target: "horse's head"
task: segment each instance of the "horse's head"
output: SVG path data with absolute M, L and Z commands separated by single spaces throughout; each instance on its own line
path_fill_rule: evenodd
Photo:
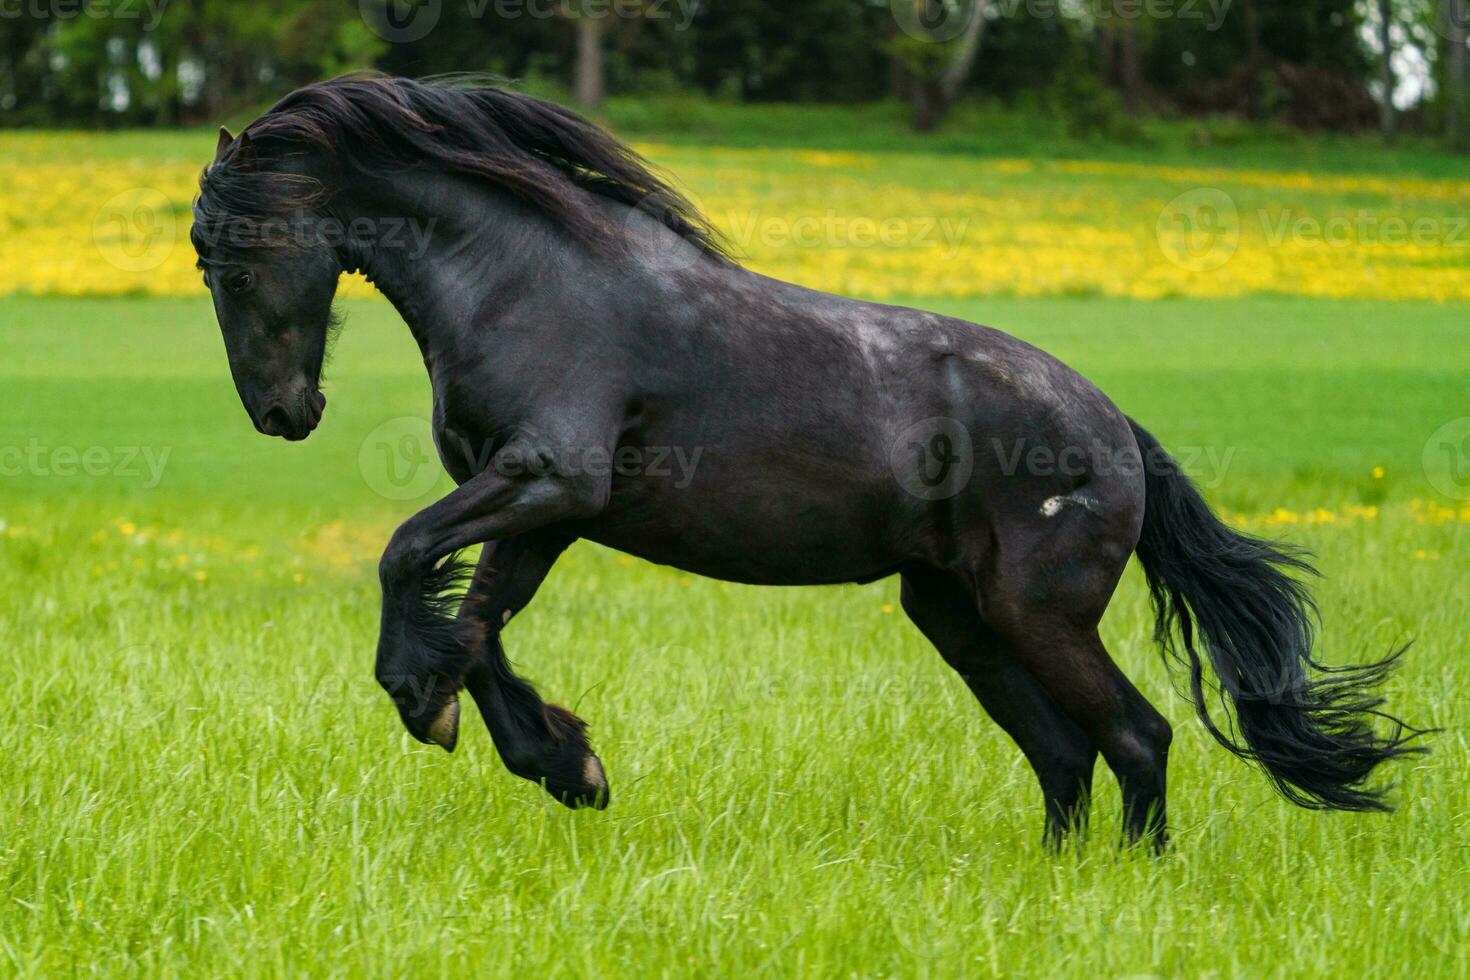
M 244 408 L 259 432 L 293 441 L 304 439 L 320 422 L 326 401 L 318 387 L 329 338 L 334 325 L 332 304 L 342 266 L 339 256 L 320 235 L 319 218 L 312 205 L 321 185 L 312 178 L 263 166 L 245 133 L 237 140 L 222 128 L 215 161 L 202 176 L 191 235 L 222 332 L 232 375 Z

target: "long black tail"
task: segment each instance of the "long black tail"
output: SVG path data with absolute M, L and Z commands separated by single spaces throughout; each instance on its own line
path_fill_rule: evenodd
M 1382 712 L 1374 688 L 1388 675 L 1403 648 L 1379 662 L 1349 667 L 1327 667 L 1312 656 L 1317 609 L 1305 586 L 1288 573 L 1317 574 L 1303 552 L 1233 531 L 1213 514 L 1190 479 L 1149 433 L 1129 419 L 1143 457 L 1146 476 L 1146 511 L 1137 550 L 1156 609 L 1156 639 L 1188 669 L 1193 700 L 1206 729 L 1235 754 L 1260 765 L 1283 796 L 1303 807 L 1351 810 L 1389 810 L 1383 790 L 1365 785 L 1375 768 L 1389 759 L 1424 750 L 1407 743 L 1422 733 Z M 1234 733 L 1222 732 L 1208 710 L 1197 643 L 1201 643 L 1234 710 Z M 1392 735 L 1378 735 L 1371 723 L 1377 718 L 1392 722 Z M 1176 627 L 1182 643 L 1172 640 Z

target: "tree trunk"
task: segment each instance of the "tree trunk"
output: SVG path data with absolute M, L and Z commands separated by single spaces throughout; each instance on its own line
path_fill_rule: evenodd
M 1395 135 L 1395 111 L 1393 103 L 1395 80 L 1392 62 L 1392 0 L 1378 0 L 1378 7 L 1380 23 L 1380 44 L 1382 53 L 1381 74 L 1381 81 L 1383 88 L 1383 97 L 1380 109 L 1380 127 L 1384 139 L 1391 142 Z
M 1466 117 L 1470 110 L 1470 73 L 1467 69 L 1467 20 L 1470 16 L 1470 7 L 1465 0 L 1445 0 L 1447 51 L 1447 61 L 1445 78 L 1446 96 L 1446 134 L 1452 147 L 1459 150 L 1470 148 L 1470 120 Z
M 916 79 L 912 85 L 910 100 L 913 116 L 913 128 L 919 132 L 929 132 L 935 129 L 947 110 L 938 82 L 931 79 Z
M 973 70 L 978 58 L 985 22 L 986 0 L 971 0 L 970 17 L 963 31 L 954 41 L 953 53 L 937 75 L 914 79 L 910 89 L 910 101 L 913 113 L 913 125 L 916 130 L 924 132 L 934 129 L 945 117 Z M 917 0 L 922 4 L 928 0 Z
M 940 90 L 945 102 L 945 109 L 955 99 L 972 72 L 978 57 L 985 21 L 986 0 L 975 0 L 971 17 L 957 43 L 953 58 L 945 68 L 940 78 Z
M 1129 21 L 1119 30 L 1118 77 L 1126 110 L 1131 115 L 1138 115 L 1142 106 L 1142 74 L 1137 21 Z
M 898 30 L 896 22 L 890 19 L 887 34 L 887 41 L 889 48 L 889 79 L 890 97 L 903 103 L 911 100 L 914 79 L 897 46 Z
M 1260 40 L 1259 23 L 1256 13 L 1254 0 L 1242 0 L 1243 19 L 1248 41 L 1246 91 L 1246 114 L 1249 119 L 1259 120 L 1262 114 L 1260 91 L 1261 74 L 1263 69 L 1263 55 Z
M 603 41 L 605 17 L 584 14 L 576 18 L 577 52 L 574 89 L 576 101 L 585 108 L 596 108 L 601 105 L 605 92 L 605 74 L 603 56 Z

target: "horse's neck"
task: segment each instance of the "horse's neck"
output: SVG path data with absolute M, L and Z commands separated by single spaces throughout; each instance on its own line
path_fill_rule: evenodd
M 465 341 L 465 326 L 479 318 L 497 295 L 504 295 L 532 274 L 545 279 L 546 256 L 567 254 L 556 238 L 567 233 L 527 207 L 469 181 L 434 175 L 410 174 L 344 205 L 344 221 L 366 221 L 372 242 L 355 244 L 343 265 L 356 265 L 389 300 L 410 328 L 427 361 Z
M 367 220 L 369 227 L 385 233 L 397 227 L 397 244 L 384 240 L 360 251 L 359 266 L 393 304 L 412 331 L 432 375 L 435 361 L 480 353 L 465 348 L 483 342 L 483 332 L 473 329 L 505 306 L 505 297 L 541 296 L 549 307 L 575 294 L 581 310 L 606 311 L 627 307 L 635 295 L 640 315 L 667 299 L 666 282 L 713 262 L 651 217 L 635 214 L 624 204 L 598 199 L 608 225 L 633 231 L 631 250 L 590 248 L 555 220 L 523 202 L 466 178 L 417 173 L 371 188 L 371 196 L 355 203 L 354 217 Z

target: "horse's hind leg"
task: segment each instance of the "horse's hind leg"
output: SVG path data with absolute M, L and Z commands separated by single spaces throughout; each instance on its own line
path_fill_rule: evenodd
M 1131 843 L 1146 839 L 1158 850 L 1167 842 L 1165 804 L 1167 754 L 1171 738 L 1171 727 L 1112 661 L 1094 627 L 1083 629 L 1046 617 L 1018 628 L 1013 647 L 1024 664 L 1068 714 L 1092 737 L 1119 781 L 1123 802 L 1125 835 Z
M 962 677 L 990 716 L 1006 731 L 1022 750 L 1040 782 L 1045 802 L 1045 838 L 1050 845 L 1058 846 L 1066 832 L 1084 822 L 1097 751 L 1091 739 L 1071 720 L 981 620 L 973 597 L 958 581 L 939 572 L 925 569 L 903 574 L 902 603 L 907 614 L 947 661 Z

